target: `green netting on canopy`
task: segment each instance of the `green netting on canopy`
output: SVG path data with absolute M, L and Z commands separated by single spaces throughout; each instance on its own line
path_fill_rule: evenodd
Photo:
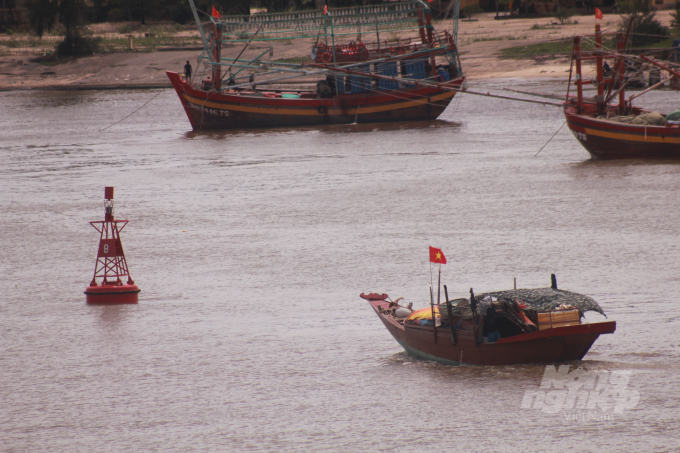
M 498 299 L 510 301 L 516 300 L 524 302 L 527 306 L 538 311 L 549 311 L 554 309 L 563 304 L 572 306 L 579 309 L 582 314 L 587 311 L 595 311 L 605 316 L 605 313 L 595 300 L 590 297 L 568 291 L 549 288 L 537 288 L 535 289 L 520 289 L 486 293 L 483 296 L 489 295 Z

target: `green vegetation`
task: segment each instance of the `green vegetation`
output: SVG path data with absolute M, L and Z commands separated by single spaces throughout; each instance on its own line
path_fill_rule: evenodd
M 506 36 L 488 37 L 476 37 L 468 39 L 468 43 L 481 42 L 494 41 L 517 40 L 524 40 L 528 38 L 526 35 L 519 36 L 513 35 L 504 35 Z
M 13 34 L 10 39 L 2 42 L 3 46 L 14 48 L 28 48 L 41 47 L 45 45 L 49 46 L 50 41 L 47 39 L 43 41 L 37 37 L 24 34 Z
M 57 15 L 57 7 L 58 5 L 56 0 L 26 0 L 26 6 L 29 12 L 30 27 L 41 40 L 45 33 L 51 31 L 56 21 Z
M 177 37 L 165 35 L 166 36 L 157 36 L 145 38 L 133 38 L 133 48 L 132 52 L 145 52 L 154 51 L 161 47 L 179 47 L 202 44 L 200 37 Z M 126 36 L 119 38 L 109 38 L 101 39 L 99 46 L 99 53 L 110 53 L 131 52 L 129 49 L 129 40 Z
M 555 16 L 560 22 L 560 24 L 565 24 L 565 20 L 569 24 L 569 18 L 573 16 L 575 14 L 575 10 L 576 9 L 572 8 L 565 7 L 560 4 L 558 7 L 557 11 L 555 12 Z
M 573 44 L 573 40 L 569 38 L 569 39 L 560 40 L 522 46 L 510 47 L 509 48 L 501 49 L 501 58 L 536 58 L 536 56 L 540 56 L 562 54 L 569 54 L 572 50 Z
M 91 55 L 99 52 L 101 43 L 103 40 L 102 38 L 85 36 L 79 33 L 75 33 L 66 36 L 62 42 L 57 47 L 57 51 L 58 55 L 63 57 L 74 56 L 80 56 Z
M 570 56 L 573 46 L 573 40 L 569 38 L 563 40 L 547 42 L 522 46 L 511 47 L 500 50 L 501 58 L 534 59 L 540 56 Z M 673 37 L 641 46 L 634 49 L 653 49 L 668 48 L 672 46 Z M 603 47 L 613 49 L 617 46 L 614 38 L 603 40 Z M 589 47 L 584 46 L 584 50 L 588 50 Z
M 648 0 L 624 0 L 620 2 L 619 9 L 625 14 L 622 18 L 620 30 L 625 32 L 630 22 L 632 21 L 630 44 L 634 47 L 645 47 L 663 41 L 670 35 L 670 31 L 668 27 L 662 25 L 659 20 L 655 18 L 655 12 L 651 9 Z
M 464 16 L 468 18 L 469 21 L 475 13 L 476 14 L 483 12 L 484 10 L 474 3 L 473 5 L 469 5 L 463 8 L 462 12 Z
M 312 62 L 311 58 L 309 57 L 295 57 L 291 58 L 285 58 L 273 60 L 277 63 L 299 64 Z
M 672 19 L 670 24 L 673 28 L 680 29 L 680 1 L 676 0 L 674 12 L 669 13 L 671 14 Z
M 200 37 L 176 37 L 167 35 L 147 38 L 133 37 L 133 49 L 129 51 L 129 40 L 127 37 L 113 38 L 104 38 L 87 36 L 87 41 L 71 43 L 72 46 L 81 46 L 78 50 L 82 52 L 97 53 L 149 52 L 157 50 L 161 47 L 180 47 L 201 45 Z M 40 41 L 36 36 L 14 34 L 11 39 L 3 42 L 3 45 L 10 48 L 27 48 L 32 49 L 37 53 L 50 53 L 55 49 L 55 45 L 58 45 L 62 38 L 46 37 Z M 64 58 L 63 53 L 57 56 Z M 83 50 L 82 46 L 90 46 Z
M 91 38 L 84 33 L 84 29 L 86 5 L 84 0 L 28 0 L 27 4 L 31 29 L 41 41 L 45 33 L 53 29 L 57 20 L 64 32 L 65 38 L 57 47 L 58 53 L 62 56 L 75 56 L 91 54 L 97 51 L 100 40 L 96 38 Z
M 93 38 L 87 35 L 84 26 L 85 21 L 83 15 L 86 5 L 84 0 L 60 0 L 57 9 L 59 22 L 64 28 L 65 34 L 65 38 L 57 47 L 57 53 L 61 56 L 77 56 L 90 55 L 98 51 L 101 38 Z
M 512 0 L 497 0 L 496 3 L 496 17 L 498 17 L 498 13 L 501 11 L 501 7 L 503 7 L 502 10 L 504 12 L 509 12 L 509 7 Z
M 662 25 L 655 17 L 654 13 L 638 15 L 629 16 L 627 19 L 633 18 L 633 25 L 631 30 L 630 45 L 635 48 L 652 46 L 656 43 L 666 40 L 670 33 L 669 28 Z M 626 20 L 623 21 L 627 24 Z
M 536 30 L 551 29 L 555 29 L 558 28 L 551 24 L 540 25 L 536 23 L 535 24 L 534 23 L 530 29 L 531 30 Z

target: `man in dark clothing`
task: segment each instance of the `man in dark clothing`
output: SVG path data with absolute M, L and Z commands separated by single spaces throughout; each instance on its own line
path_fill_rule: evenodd
M 190 61 L 186 61 L 186 65 L 184 66 L 185 78 L 188 82 L 191 78 L 192 72 L 192 67 L 189 62 Z

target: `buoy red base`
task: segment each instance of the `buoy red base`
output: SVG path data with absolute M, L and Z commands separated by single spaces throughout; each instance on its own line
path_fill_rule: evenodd
M 86 296 L 86 304 L 102 304 L 106 305 L 123 304 L 138 304 L 138 295 L 141 290 L 135 284 L 126 284 L 120 285 L 113 283 L 115 284 L 104 284 L 96 286 L 89 286 L 84 293 Z

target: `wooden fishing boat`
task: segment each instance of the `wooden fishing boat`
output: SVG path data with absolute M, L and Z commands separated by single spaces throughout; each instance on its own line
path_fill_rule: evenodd
M 529 290 L 524 289 L 494 292 L 476 296 L 471 292 L 471 299 L 458 299 L 440 304 L 434 304 L 421 310 L 413 311 L 410 306 L 399 305 L 400 299 L 393 301 L 385 294 L 361 294 L 369 303 L 385 326 L 399 344 L 413 357 L 454 365 L 505 365 L 535 363 L 548 363 L 581 360 L 601 334 L 612 334 L 616 328 L 616 321 L 582 323 L 583 311 L 592 310 L 605 314 L 596 302 L 588 297 L 566 291 L 558 290 L 554 287 Z
M 221 17 L 212 13 L 209 35 L 202 34 L 205 47 L 199 58 L 199 71 L 188 80 L 176 72 L 167 72 L 194 130 L 315 125 L 437 119 L 466 81 L 460 65 L 456 43 L 458 11 L 454 13 L 453 31 L 437 32 L 432 25 L 430 10 L 421 0 L 407 2 L 310 12 Z M 289 43 L 297 38 L 313 42 L 311 57 L 299 63 L 271 59 L 277 42 Z M 234 47 L 240 45 L 244 47 L 234 59 L 222 56 L 224 46 Z M 260 46 L 254 58 L 241 57 L 252 42 Z M 363 42 L 369 33 L 377 34 L 374 42 Z M 299 89 L 290 88 L 287 83 L 303 84 Z M 411 31 L 416 35 L 404 39 L 403 34 Z M 191 0 L 190 2 L 198 24 L 198 14 Z M 345 45 L 337 43 L 341 38 L 350 39 Z
M 602 34 L 597 24 L 595 36 L 595 48 L 587 51 L 581 50 L 582 38 L 578 36 L 574 38 L 572 57 L 572 66 L 575 70 L 575 78 L 570 74 L 570 89 L 573 83 L 576 87 L 576 96 L 570 96 L 568 91 L 564 111 L 566 122 L 573 135 L 594 159 L 680 159 L 680 123 L 666 120 L 666 114 L 643 109 L 632 105 L 633 100 L 643 94 L 666 83 L 677 86 L 680 79 L 680 72 L 649 57 L 624 54 L 628 34 L 619 33 L 617 39 L 617 48 L 615 52 L 605 50 L 602 46 Z M 626 79 L 626 71 L 630 72 L 630 66 L 635 67 L 637 75 L 647 68 L 641 64 L 653 66 L 669 73 L 669 77 L 626 99 L 625 90 L 634 78 Z M 583 60 L 596 60 L 596 75 L 594 80 L 583 79 L 581 65 Z M 588 99 L 584 98 L 583 86 L 591 84 L 597 86 L 597 95 Z M 607 60 L 614 61 L 609 72 Z M 618 96 L 618 105 L 612 103 Z

